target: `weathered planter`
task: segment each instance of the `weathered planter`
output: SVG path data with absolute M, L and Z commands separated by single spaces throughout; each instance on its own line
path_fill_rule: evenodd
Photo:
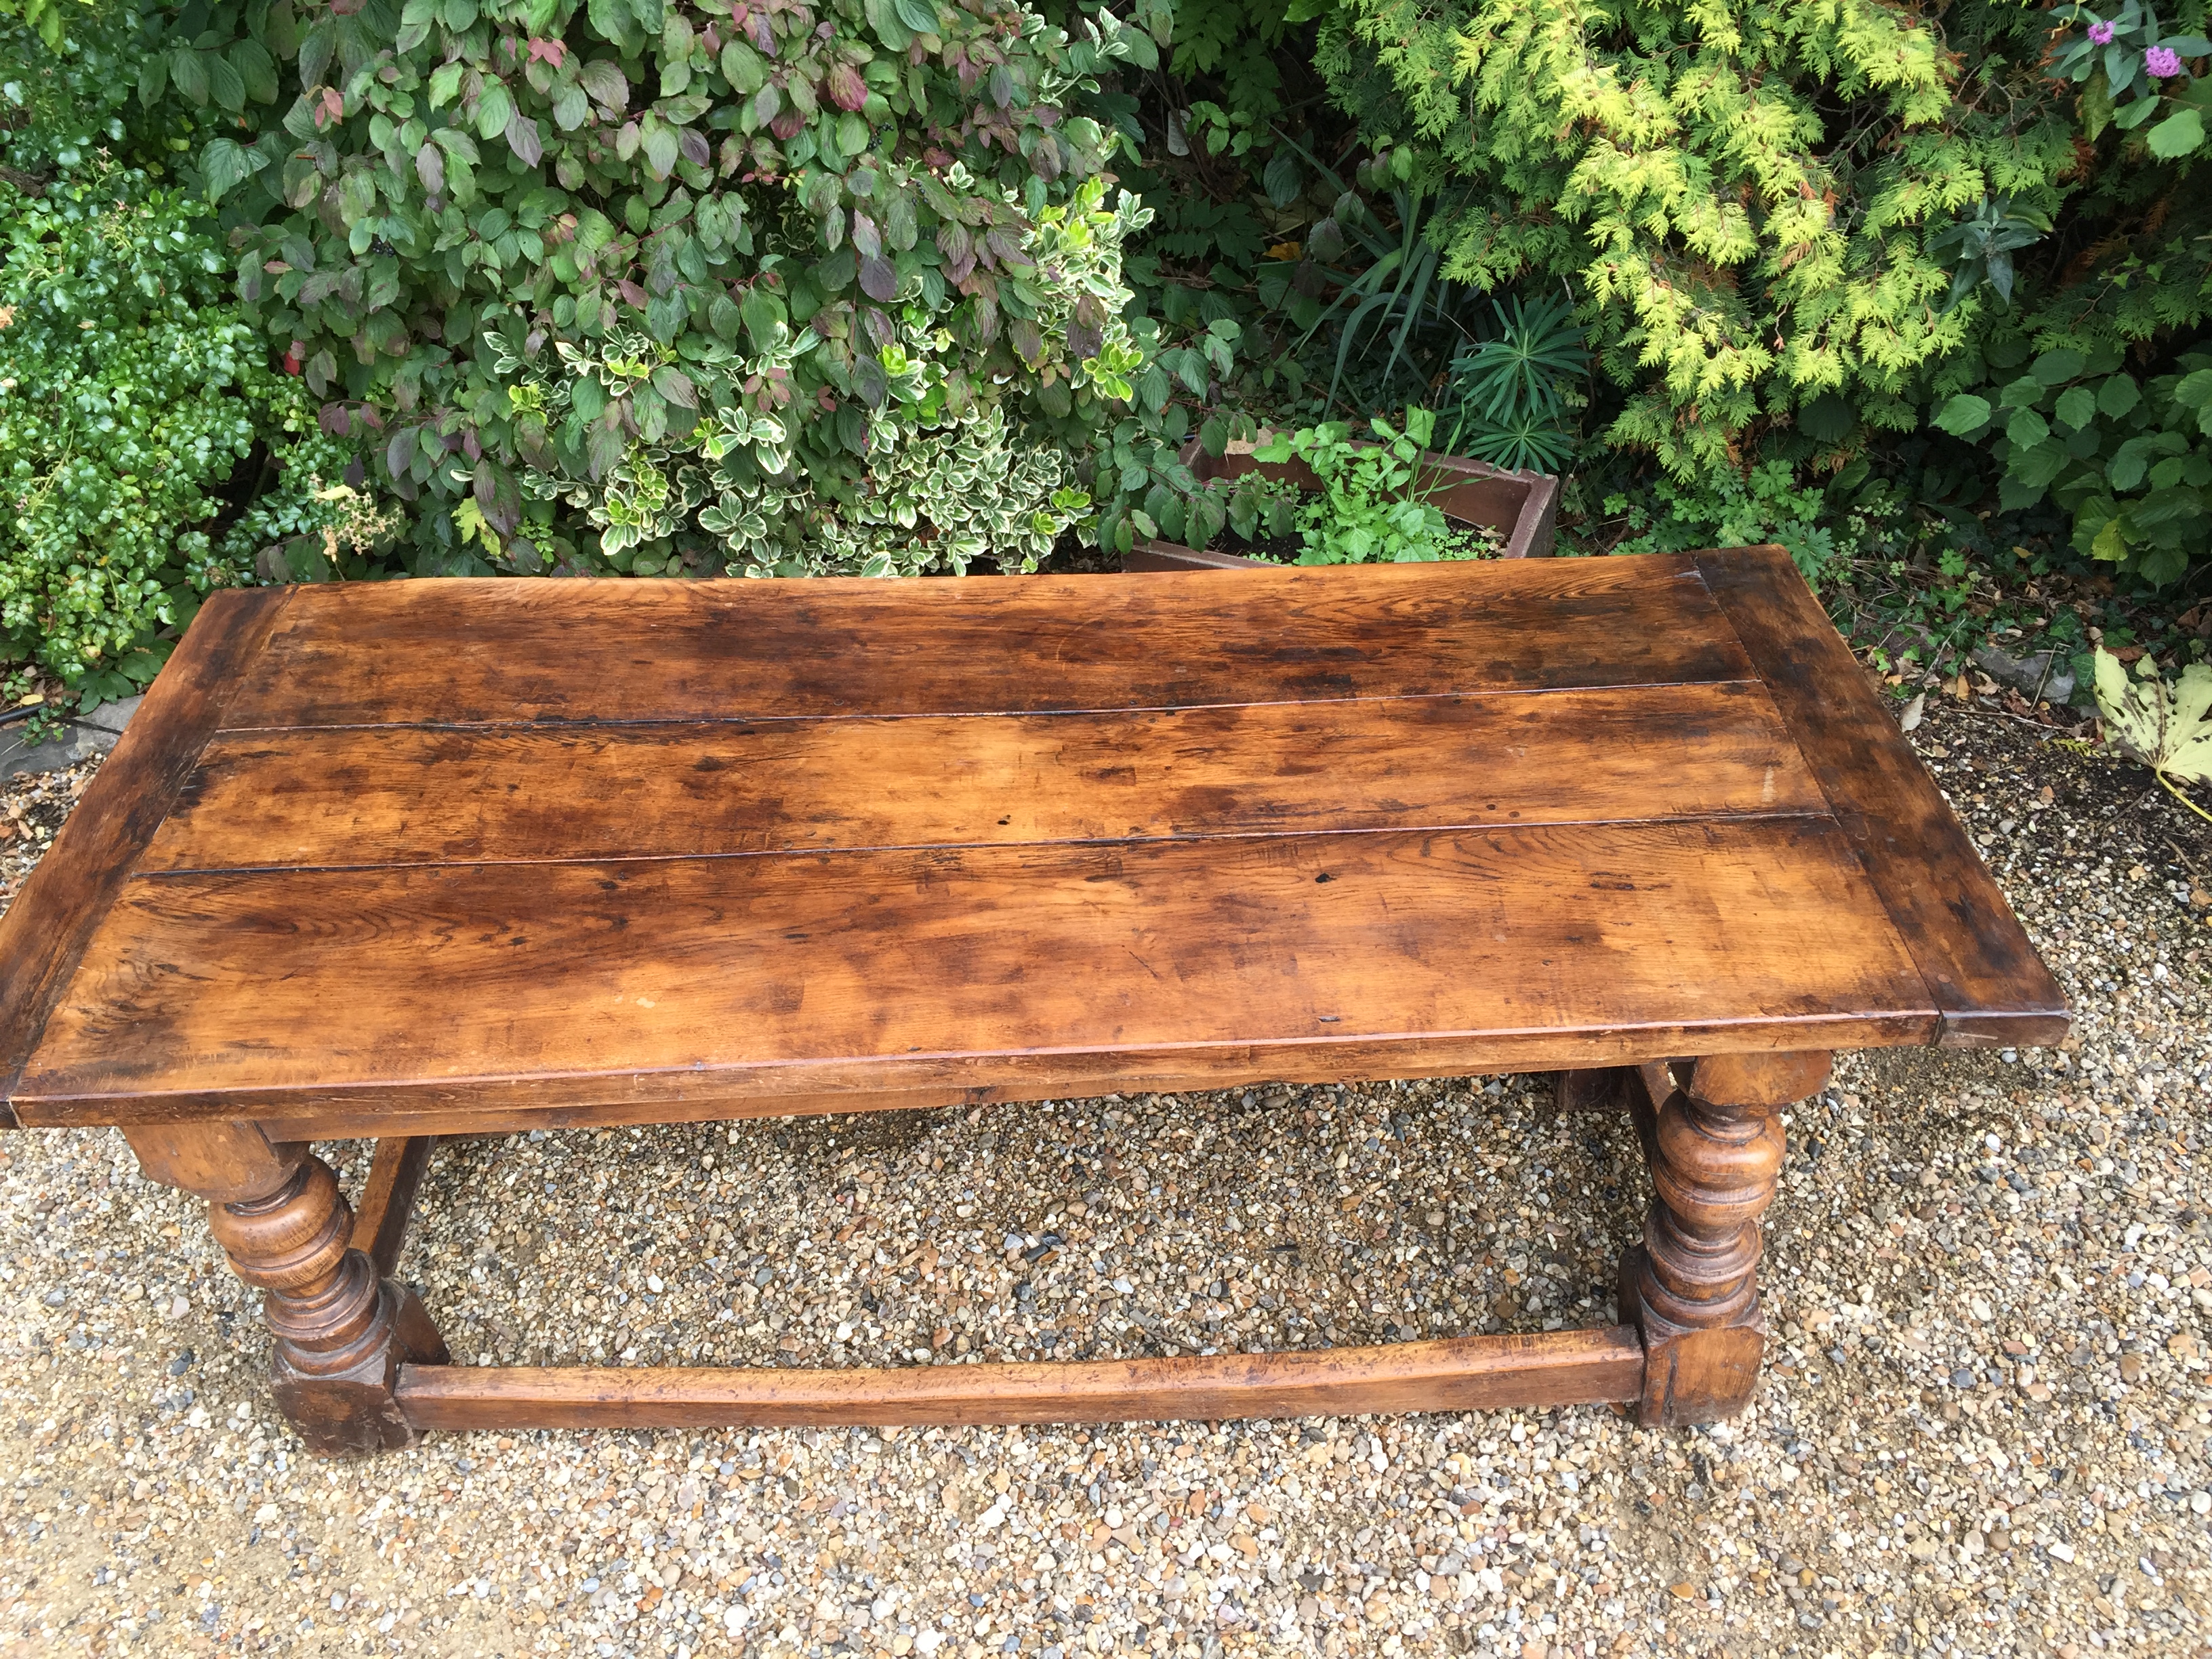
M 1505 535 L 1498 557 L 1510 558 L 1544 557 L 1552 555 L 1560 479 L 1547 475 L 1504 471 L 1477 461 L 1425 451 L 1417 480 L 1420 488 L 1437 490 L 1431 498 L 1448 520 L 1462 526 L 1492 527 Z M 1199 479 L 1233 479 L 1252 472 L 1317 492 L 1321 482 L 1304 462 L 1267 463 L 1253 459 L 1254 443 L 1233 443 L 1218 460 L 1193 439 L 1181 457 Z M 1272 562 L 1242 556 L 1194 549 L 1166 541 L 1149 540 L 1136 543 L 1122 560 L 1125 571 L 1253 567 Z

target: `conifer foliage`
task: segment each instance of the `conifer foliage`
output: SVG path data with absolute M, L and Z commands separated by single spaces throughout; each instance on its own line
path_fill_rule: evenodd
M 1636 388 L 1607 434 L 1613 442 L 1652 450 L 1678 476 L 1735 459 L 1745 428 L 1809 416 L 1814 428 L 1917 426 L 1923 372 L 1969 342 L 1983 298 L 1950 304 L 1953 260 L 1936 257 L 1929 243 L 2000 197 L 2021 212 L 2054 210 L 2074 155 L 2074 125 L 2035 64 L 2050 17 L 2017 6 L 1954 5 L 1942 15 L 1879 0 L 1704 0 L 1690 4 L 1576 0 L 1348 0 L 1326 23 L 1320 64 L 1372 142 L 1418 145 L 1445 205 L 1436 224 L 1446 277 L 1488 288 L 1565 277 L 1583 299 L 1610 378 Z

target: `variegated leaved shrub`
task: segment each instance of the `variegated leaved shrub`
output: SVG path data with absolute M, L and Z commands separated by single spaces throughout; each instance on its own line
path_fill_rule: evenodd
M 201 167 L 224 205 L 247 306 L 298 367 L 333 432 L 369 433 L 391 488 L 416 502 L 413 568 L 757 573 L 957 568 L 986 553 L 1017 568 L 1093 514 L 1085 485 L 1094 436 L 1122 415 L 1145 354 L 1121 322 L 1121 246 L 1141 210 L 1107 203 L 1103 174 L 1118 137 L 1066 107 L 1091 76 L 1117 60 L 1156 61 L 1151 40 L 1102 13 L 1071 35 L 1011 0 L 374 0 L 292 15 L 281 1 L 242 15 L 285 64 L 289 102 L 280 129 L 209 146 Z

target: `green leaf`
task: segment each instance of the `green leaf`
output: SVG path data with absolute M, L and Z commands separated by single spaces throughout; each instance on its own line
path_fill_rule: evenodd
M 2130 411 L 2141 400 L 2141 391 L 2137 383 L 2129 375 L 2115 374 L 2106 380 L 2098 390 L 2098 404 L 2100 411 L 2109 417 L 2117 419 Z
M 1159 66 L 1159 54 L 1154 40 L 1143 29 L 1133 27 L 1124 27 L 1115 38 L 1115 45 L 1122 57 L 1138 69 L 1155 71 Z
M 2124 131 L 2130 131 L 2143 125 L 2156 111 L 2160 100 L 2154 96 L 2143 96 L 2118 106 L 2113 113 L 2113 125 Z
M 2193 153 L 2203 145 L 2206 136 L 2202 116 L 2196 109 L 2184 106 L 2152 128 L 2147 137 L 2151 153 L 2163 159 L 2173 159 Z
M 326 15 L 308 28 L 302 36 L 297 63 L 302 89 L 311 89 L 321 84 L 323 76 L 330 64 L 336 46 L 336 22 Z
M 915 34 L 938 34 L 939 22 L 935 7 L 926 0 L 892 0 L 894 12 L 902 24 Z
M 2173 395 L 2175 404 L 2191 410 L 2199 410 L 2212 403 L 2212 368 L 2199 368 L 2183 377 L 2176 386 Z
M 747 97 L 756 93 L 768 78 L 769 67 L 765 59 L 746 41 L 733 40 L 723 47 L 720 61 L 723 74 L 738 93 Z
M 696 390 L 690 378 L 672 366 L 663 366 L 654 369 L 650 383 L 669 403 L 686 410 L 696 410 L 698 404 Z
M 481 93 L 475 118 L 476 131 L 480 138 L 488 142 L 503 135 L 514 112 L 514 100 L 504 84 L 496 80 L 486 80 Z
M 2152 453 L 2150 447 L 2138 437 L 2123 442 L 2106 466 L 2106 480 L 2115 492 L 2124 493 L 2134 489 L 2142 481 Z
M 672 173 L 680 153 L 680 137 L 678 132 L 661 120 L 657 112 L 648 112 L 641 124 L 641 145 L 649 173 L 656 179 L 665 179 Z
M 240 181 L 269 165 L 268 157 L 257 149 L 248 149 L 228 138 L 217 138 L 210 142 L 202 155 L 202 174 L 210 200 L 219 200 Z
M 1933 424 L 1943 431 L 1961 438 L 1972 438 L 1985 429 L 1990 423 L 1993 411 L 1988 400 L 1974 394 L 1961 393 L 1952 396 L 1933 418 Z
M 2097 410 L 2096 394 L 2087 386 L 2076 386 L 2062 393 L 2056 404 L 2055 416 L 2059 423 L 2070 431 L 2086 427 L 2095 416 Z
M 2044 352 L 2037 357 L 2031 368 L 2032 377 L 2042 387 L 2050 387 L 2058 386 L 2078 376 L 2086 366 L 2087 358 L 2081 351 L 2069 348 L 2058 348 Z
M 228 49 L 229 61 L 239 75 L 246 93 L 253 101 L 265 104 L 273 103 L 280 94 L 276 61 L 259 41 L 248 38 L 234 42 Z
M 746 293 L 739 307 L 746 332 L 756 351 L 767 352 L 781 334 L 787 320 L 783 302 L 763 287 L 757 285 Z
M 2063 471 L 2071 459 L 2063 446 L 2056 441 L 2045 441 L 2023 451 L 2016 451 L 2010 460 L 2010 473 L 2029 488 L 2038 490 L 2046 489 Z
M 210 81 L 206 58 L 188 46 L 172 46 L 167 52 L 170 78 L 179 92 L 195 106 L 205 106 L 210 96 Z
M 2015 447 L 2024 450 L 2040 445 L 2050 434 L 2049 424 L 2041 415 L 2033 409 L 2020 409 L 2014 412 L 2006 426 L 2006 437 Z
M 629 83 L 619 66 L 611 59 L 600 58 L 586 64 L 579 72 L 579 82 L 595 102 L 611 112 L 621 113 L 628 108 Z
M 340 180 L 338 192 L 339 210 L 342 222 L 349 225 L 373 214 L 376 204 L 376 189 L 373 179 L 366 169 L 356 167 L 348 171 Z
M 2147 529 L 2164 524 L 2199 520 L 2204 516 L 2204 500 L 2197 490 L 2177 484 L 2154 489 L 2140 501 L 2130 504 L 2128 517 L 2137 528 Z

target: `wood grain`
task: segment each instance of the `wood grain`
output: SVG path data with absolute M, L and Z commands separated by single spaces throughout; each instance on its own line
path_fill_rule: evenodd
M 1618 1308 L 1639 1329 L 1648 1354 L 1638 1419 L 1652 1428 L 1706 1422 L 1733 1415 L 1748 1405 L 1763 1356 L 1765 1328 L 1755 1279 L 1762 1245 L 1757 1219 L 1771 1202 L 1786 1149 L 1779 1106 L 1825 1083 L 1830 1056 L 1820 1053 L 1699 1057 L 1692 1071 L 1710 1089 L 1680 1091 L 1637 1073 L 1633 1090 L 1644 1097 L 1636 1116 L 1655 1190 L 1642 1241 L 1624 1255 L 1617 1280 Z
M 223 589 L 211 595 L 118 742 L 0 923 L 0 1127 L 15 1122 L 6 1100 L 79 959 L 82 950 L 167 811 L 242 672 L 261 647 L 284 605 L 281 592 Z
M 692 581 L 465 580 L 326 585 L 299 590 L 265 656 L 247 672 L 226 723 L 234 729 L 331 725 L 731 719 L 1034 712 L 1698 682 L 1747 678 L 1747 661 L 1686 555 L 1634 558 L 1362 567 L 1355 572 L 1290 568 L 1243 572 L 1235 584 L 1198 572 L 1096 577 Z
M 132 1125 L 123 1131 L 147 1179 L 188 1191 L 215 1202 L 243 1201 L 262 1197 L 288 1184 L 311 1153 L 304 1137 L 273 1140 L 258 1123 L 218 1120 L 202 1122 L 172 1122 Z
M 1630 1060 L 1686 1024 L 1736 1029 L 1706 1048 L 1837 1046 L 1837 1031 L 1894 1042 L 1929 1027 L 1925 991 L 1840 834 L 1823 817 L 1591 826 L 1073 846 L 793 854 L 788 857 L 178 876 L 133 882 L 97 933 L 18 1094 L 26 1121 L 100 1121 L 213 1109 L 149 1098 L 179 1095 L 264 1118 L 350 1104 L 466 1106 L 525 1081 L 539 1105 L 623 1101 L 647 1074 L 674 1075 L 695 1097 L 1027 1084 L 1071 1072 L 1266 1066 L 1279 1077 L 1332 1062 L 1340 1044 L 1474 1070 L 1490 1054 L 1547 1049 L 1555 1064 Z
M 1940 1040 L 1948 1047 L 2057 1043 L 2070 1023 L 2063 996 L 1957 820 L 1784 550 L 1765 547 L 1696 555 L 1699 569 L 1721 600 L 1899 928 L 1944 1018 Z
M 387 1138 L 377 1141 L 361 1201 L 353 1210 L 353 1244 L 368 1255 L 380 1279 L 394 1276 L 416 1198 L 435 1140 L 432 1136 L 415 1135 Z
M 974 845 L 1825 812 L 1825 802 L 1761 688 L 1741 682 L 1523 695 L 1338 702 L 1047 715 L 531 728 L 346 729 L 230 735 L 213 743 L 138 867 L 160 871 L 778 853 L 829 848 Z
M 397 1389 L 400 1409 L 415 1429 L 1064 1423 L 1202 1420 L 1369 1413 L 1435 1412 L 1628 1401 L 1640 1396 L 1644 1350 L 1632 1328 L 1615 1327 L 1519 1335 L 1481 1336 L 1376 1347 L 1050 1364 L 957 1364 L 889 1370 L 402 1367 Z

